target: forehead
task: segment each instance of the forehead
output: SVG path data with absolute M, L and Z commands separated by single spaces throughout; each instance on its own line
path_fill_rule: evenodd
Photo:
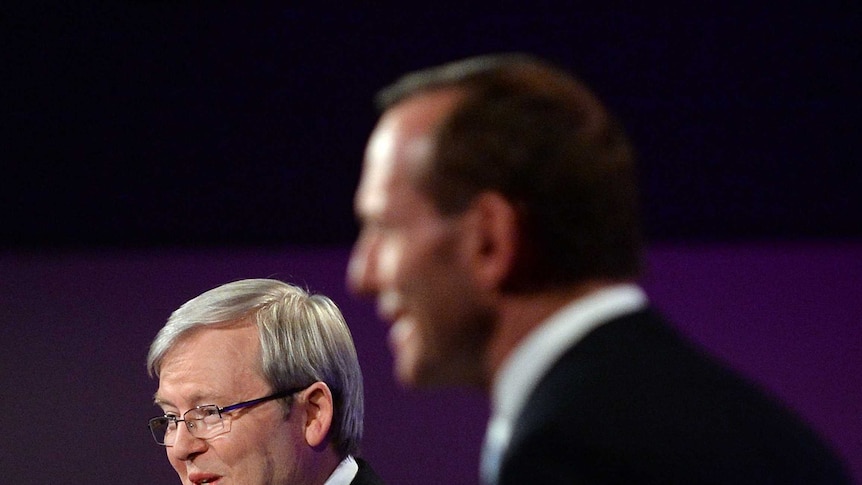
M 464 96 L 461 91 L 452 88 L 428 92 L 406 99 L 388 110 L 381 118 L 371 136 L 366 150 L 361 179 L 356 195 L 356 208 L 359 215 L 379 214 L 392 205 L 393 199 L 401 201 L 415 194 L 414 182 L 428 166 L 434 151 L 434 131 Z
M 161 366 L 157 396 L 158 401 L 169 403 L 179 407 L 190 407 L 202 404 L 227 404 L 222 400 L 241 399 L 264 390 L 268 387 L 260 372 L 261 353 L 257 327 L 250 323 L 240 323 L 226 327 L 198 328 L 185 335 L 166 353 Z

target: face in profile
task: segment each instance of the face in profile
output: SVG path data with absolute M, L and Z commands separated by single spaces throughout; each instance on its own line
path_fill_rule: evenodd
M 390 324 L 389 343 L 395 359 L 395 374 L 402 383 L 415 386 L 472 382 L 480 371 L 487 331 L 482 323 L 480 299 L 471 277 L 466 248 L 470 241 L 461 215 L 445 216 L 439 212 L 429 196 L 416 187 L 416 181 L 427 167 L 433 152 L 432 129 L 461 97 L 452 90 L 431 92 L 403 101 L 384 114 L 371 136 L 366 152 L 361 179 L 355 198 L 355 209 L 362 226 L 361 233 L 353 249 L 348 270 L 348 285 L 357 293 L 375 297 L 379 316 Z
M 207 439 L 201 439 L 192 435 L 183 423 L 178 423 L 174 444 L 165 448 L 170 462 L 184 485 L 207 483 L 256 485 L 294 483 L 301 451 L 302 430 L 297 413 L 291 412 L 287 418 L 279 401 L 272 400 L 223 414 L 222 418 L 227 431 Z M 166 354 L 161 365 L 156 402 L 166 415 L 181 417 L 188 411 L 198 406 L 213 404 L 221 407 L 270 395 L 273 391 L 259 373 L 260 346 L 257 328 L 249 323 L 219 328 L 198 329 L 183 337 Z

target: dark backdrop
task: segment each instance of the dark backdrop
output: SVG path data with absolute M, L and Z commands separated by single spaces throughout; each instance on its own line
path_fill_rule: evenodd
M 486 7 L 467 2 L 391 8 L 329 8 L 206 6 L 199 2 L 34 2 L 0 9 L 0 52 L 3 176 L 0 181 L 0 244 L 6 247 L 339 244 L 351 241 L 356 230 L 350 206 L 365 140 L 374 123 L 373 92 L 405 71 L 475 54 L 515 50 L 536 53 L 573 70 L 593 86 L 628 127 L 641 156 L 648 235 L 654 241 L 848 238 L 862 236 L 860 140 L 860 3 L 823 1 L 797 8 L 758 0 L 736 7 L 595 8 L 540 1 L 523 8 Z

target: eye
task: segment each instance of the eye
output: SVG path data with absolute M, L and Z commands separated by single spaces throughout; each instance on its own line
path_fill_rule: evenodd
M 219 417 L 219 411 L 215 405 L 208 405 L 202 406 L 189 411 L 186 415 L 186 419 L 197 421 L 201 420 L 205 420 L 210 421 L 214 415 L 216 419 Z
M 151 429 L 156 430 L 160 429 L 167 433 L 172 432 L 177 426 L 177 416 L 166 415 L 165 416 L 153 418 L 149 422 Z

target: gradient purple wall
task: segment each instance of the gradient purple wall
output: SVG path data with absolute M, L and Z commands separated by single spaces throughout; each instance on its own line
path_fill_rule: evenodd
M 476 484 L 478 454 L 487 413 L 485 398 L 472 391 L 406 391 L 393 381 L 383 325 L 376 320 L 372 304 L 346 295 L 343 280 L 347 249 L 318 250 L 254 251 L 250 250 L 23 253 L 0 254 L 0 335 L 8 349 L 0 355 L 0 430 L 0 467 L 3 484 L 88 483 L 172 484 L 178 482 L 161 449 L 152 443 L 144 423 L 157 410 L 149 403 L 157 384 L 146 376 L 144 361 L 149 342 L 172 310 L 191 297 L 227 281 L 249 277 L 277 277 L 331 296 L 341 307 L 353 331 L 365 377 L 367 409 L 364 454 L 391 484 Z M 858 482 L 862 476 L 862 243 L 816 244 L 673 246 L 653 247 L 648 254 L 649 270 L 643 282 L 653 300 L 687 334 L 772 391 L 805 417 L 844 457 Z

